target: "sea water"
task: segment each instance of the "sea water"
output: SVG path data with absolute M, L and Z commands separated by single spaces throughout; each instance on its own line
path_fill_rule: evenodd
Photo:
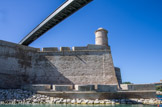
M 158 106 L 148 105 L 143 105 L 141 104 L 133 105 L 129 104 L 131 105 L 126 104 L 128 105 L 124 104 L 116 105 L 58 105 L 52 104 L 54 105 L 0 105 L 0 107 L 156 107 Z

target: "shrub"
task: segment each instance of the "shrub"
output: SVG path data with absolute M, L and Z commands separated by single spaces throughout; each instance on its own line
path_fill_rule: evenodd
M 130 82 L 124 82 L 121 84 L 133 84 Z
M 158 86 L 156 86 L 156 90 L 158 91 L 162 91 L 162 85 Z

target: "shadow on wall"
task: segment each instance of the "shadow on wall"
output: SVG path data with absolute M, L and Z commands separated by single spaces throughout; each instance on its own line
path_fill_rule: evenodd
M 87 63 L 77 55 L 76 56 L 77 58 L 85 64 Z
M 72 82 L 62 74 L 59 72 L 55 65 L 50 62 L 45 56 L 41 56 L 36 60 L 36 62 L 32 61 L 34 62 L 34 67 L 32 68 L 27 69 L 26 72 L 18 71 L 17 71 L 14 73 L 0 73 L 0 88 L 2 89 L 6 89 L 15 88 L 13 89 L 19 88 L 23 85 L 30 84 L 69 84 L 73 85 L 73 82 Z M 23 66 L 25 66 L 24 64 Z M 10 72 L 12 72 L 11 70 Z
M 26 74 L 28 77 L 28 81 L 25 83 L 30 84 L 28 83 L 33 84 L 63 84 L 61 85 L 69 84 L 73 85 L 73 82 L 71 81 L 67 78 L 60 72 L 59 71 L 57 67 L 45 56 L 47 55 L 38 55 L 37 58 L 35 58 L 32 62 L 34 66 L 33 65 L 32 71 L 31 69 L 28 73 L 27 71 Z M 25 79 L 24 81 L 26 81 Z
M 15 88 L 13 89 L 21 87 L 22 81 L 21 82 L 22 78 L 22 76 L 20 73 L 19 75 L 15 74 L 10 74 L 0 73 L 0 88 L 3 89 Z
M 16 44 L 3 41 L 0 41 L 0 88 L 3 89 L 10 89 L 15 88 L 13 89 L 19 88 L 23 85 L 30 84 L 73 84 L 70 80 L 60 73 L 54 64 L 52 64 L 45 56 L 47 55 L 40 55 L 38 51 L 38 49 L 24 46 Z

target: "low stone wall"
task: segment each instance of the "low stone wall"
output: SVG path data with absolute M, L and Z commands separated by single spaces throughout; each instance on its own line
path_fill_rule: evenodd
M 72 91 L 73 89 L 73 85 L 52 85 L 52 90 L 55 91 Z
M 36 91 L 50 91 L 51 89 L 51 85 L 49 84 L 27 84 L 29 85 L 25 85 L 21 86 L 21 89 L 27 90 L 35 92 Z
M 47 91 L 37 91 L 38 94 L 41 94 L 46 95 L 52 97 L 56 97 L 75 99 L 79 98 L 82 99 L 92 99 L 90 100 L 94 99 L 92 100 L 97 99 L 122 99 L 137 98 L 156 98 L 156 92 L 154 91 L 129 91 L 127 92 L 123 91 L 113 92 L 115 93 L 111 92 L 100 92 L 90 91 L 92 92 L 87 91 L 83 91 L 77 92 L 73 91 L 67 92 L 55 92 L 49 91 L 51 92 Z
M 95 89 L 95 85 L 75 85 L 75 90 L 78 91 L 94 91 Z
M 100 92 L 117 92 L 118 88 L 117 89 L 117 85 L 97 85 L 97 91 Z
M 97 85 L 97 87 L 94 86 L 96 85 L 57 85 L 53 84 L 55 85 L 51 84 L 30 84 L 28 85 L 24 85 L 23 84 L 22 89 L 33 91 L 89 91 L 104 92 L 117 92 L 118 88 L 117 89 L 117 85 Z
M 120 84 L 120 86 L 122 89 L 123 90 L 127 90 L 131 91 L 136 90 L 156 90 L 155 85 L 153 84 Z
M 54 52 L 58 51 L 58 48 L 55 47 L 51 48 L 53 47 L 49 48 L 51 47 L 47 48 L 42 48 L 42 51 L 45 52 Z

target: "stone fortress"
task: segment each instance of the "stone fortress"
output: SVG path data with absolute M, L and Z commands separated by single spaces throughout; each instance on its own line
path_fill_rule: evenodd
M 26 36 L 21 40 L 19 44 L 12 43 L 0 40 L 0 89 L 18 89 L 20 88 L 33 91 L 37 93 L 55 97 L 68 98 L 76 98 L 99 99 L 111 99 L 118 98 L 116 99 L 129 98 L 155 98 L 155 84 L 122 84 L 122 80 L 120 70 L 120 68 L 114 66 L 112 58 L 110 46 L 108 44 L 108 36 L 107 38 L 108 31 L 100 27 L 95 33 L 95 44 L 90 44 L 85 47 L 60 47 L 60 50 L 56 47 L 45 48 L 41 49 L 30 47 L 27 46 L 43 34 L 56 25 L 75 12 L 89 3 L 94 0 L 68 0 L 64 3 L 49 16 Z
M 89 45 L 86 47 L 72 47 L 72 51 L 69 47 L 61 47 L 59 51 L 58 48 L 52 47 L 54 48 L 43 48 L 41 52 L 39 49 L 28 47 L 21 45 L 6 42 L 2 41 L 0 43 L 0 71 L 1 75 L 0 81 L 4 81 L 0 85 L 1 88 L 18 88 L 23 85 L 28 84 L 61 84 L 65 85 L 70 84 L 78 84 L 82 85 L 93 84 L 93 85 L 102 84 L 104 85 L 111 84 L 117 85 L 121 83 L 121 77 L 119 68 L 114 68 L 114 66 L 111 53 L 110 46 L 108 46 L 107 31 L 101 28 L 100 28 L 95 32 L 96 36 L 96 45 Z M 10 78 L 8 81 L 8 77 Z
M 57 97 L 81 98 L 83 97 L 90 98 L 124 98 L 122 97 L 131 98 L 155 98 L 155 88 L 154 84 L 129 84 L 131 85 L 122 84 L 120 69 L 114 66 L 112 58 L 110 46 L 108 44 L 108 39 L 107 35 L 108 31 L 100 27 L 95 33 L 95 39 L 96 45 L 89 45 L 85 47 L 72 47 L 72 49 L 69 47 L 60 47 L 60 51 L 57 47 L 44 48 L 41 50 L 37 48 L 34 48 L 17 44 L 4 41 L 0 41 L 0 88 L 4 88 L 8 89 L 19 88 L 35 91 L 41 94 L 50 95 Z M 80 92 L 83 94 L 78 94 Z

